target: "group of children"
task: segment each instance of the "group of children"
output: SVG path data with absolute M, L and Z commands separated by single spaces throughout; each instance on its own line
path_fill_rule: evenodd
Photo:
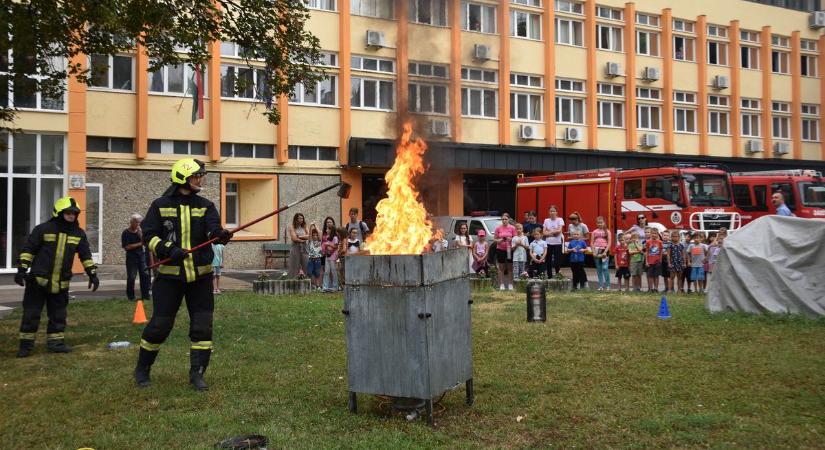
M 346 228 L 342 227 L 336 228 L 333 220 L 328 217 L 325 222 L 322 233 L 315 224 L 311 224 L 309 232 L 310 237 L 307 242 L 308 262 L 305 274 L 310 277 L 316 289 L 325 292 L 334 292 L 340 290 L 343 283 L 343 261 L 339 255 L 349 255 L 361 253 L 362 241 L 358 227 Z

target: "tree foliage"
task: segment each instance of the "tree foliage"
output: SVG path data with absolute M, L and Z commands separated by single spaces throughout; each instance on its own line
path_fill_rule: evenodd
M 86 64 L 79 64 L 77 55 L 113 55 L 124 52 L 134 52 L 138 44 L 144 48 L 150 59 L 149 71 L 156 71 L 167 65 L 187 64 L 194 68 L 204 67 L 210 58 L 210 41 L 233 42 L 244 49 L 243 58 L 247 66 L 264 67 L 265 81 L 256 86 L 257 97 L 267 105 L 266 114 L 270 122 L 277 123 L 281 117 L 277 108 L 271 106 L 271 100 L 282 94 L 288 94 L 296 83 L 303 82 L 310 85 L 322 76 L 315 66 L 320 62 L 319 40 L 304 28 L 310 13 L 300 0 L 0 0 L 0 90 L 6 87 L 30 94 L 38 89 L 43 97 L 54 98 L 63 94 L 70 76 L 88 84 L 96 76 Z M 0 130 L 9 128 L 16 116 L 16 108 L 0 96 Z M 235 86 L 236 92 L 247 88 L 245 81 L 238 79 Z

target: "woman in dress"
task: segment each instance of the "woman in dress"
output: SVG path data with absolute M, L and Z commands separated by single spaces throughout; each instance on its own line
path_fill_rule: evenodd
M 309 238 L 306 224 L 303 213 L 296 213 L 287 231 L 291 245 L 288 263 L 288 272 L 290 277 L 295 277 L 305 268 L 308 262 L 308 254 L 306 248 L 306 242 Z

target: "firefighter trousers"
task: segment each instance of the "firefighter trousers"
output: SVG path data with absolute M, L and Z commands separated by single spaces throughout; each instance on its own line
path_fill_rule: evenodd
M 177 313 L 185 297 L 190 323 L 189 336 L 192 342 L 192 350 L 212 350 L 212 341 L 214 301 L 212 282 L 211 277 L 202 277 L 190 283 L 179 280 L 156 278 L 152 290 L 153 310 L 152 317 L 142 333 L 141 348 L 146 351 L 156 353 L 167 338 L 173 328 Z
M 25 287 L 23 301 L 23 314 L 20 327 L 20 340 L 34 340 L 40 322 L 42 310 L 45 304 L 48 318 L 47 340 L 63 340 L 67 316 L 68 290 L 61 290 L 55 294 L 48 292 L 47 288 L 41 286 L 32 278 L 27 278 Z

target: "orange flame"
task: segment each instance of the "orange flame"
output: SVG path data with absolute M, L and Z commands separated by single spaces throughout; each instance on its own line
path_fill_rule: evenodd
M 375 230 L 367 239 L 367 247 L 371 255 L 419 254 L 426 250 L 432 235 L 432 225 L 427 216 L 427 211 L 419 199 L 419 194 L 413 183 L 414 178 L 424 173 L 423 156 L 427 149 L 426 143 L 418 137 L 411 141 L 412 129 L 411 123 L 405 123 L 397 151 L 395 162 L 385 176 L 388 189 L 387 196 L 376 205 L 377 214 Z

